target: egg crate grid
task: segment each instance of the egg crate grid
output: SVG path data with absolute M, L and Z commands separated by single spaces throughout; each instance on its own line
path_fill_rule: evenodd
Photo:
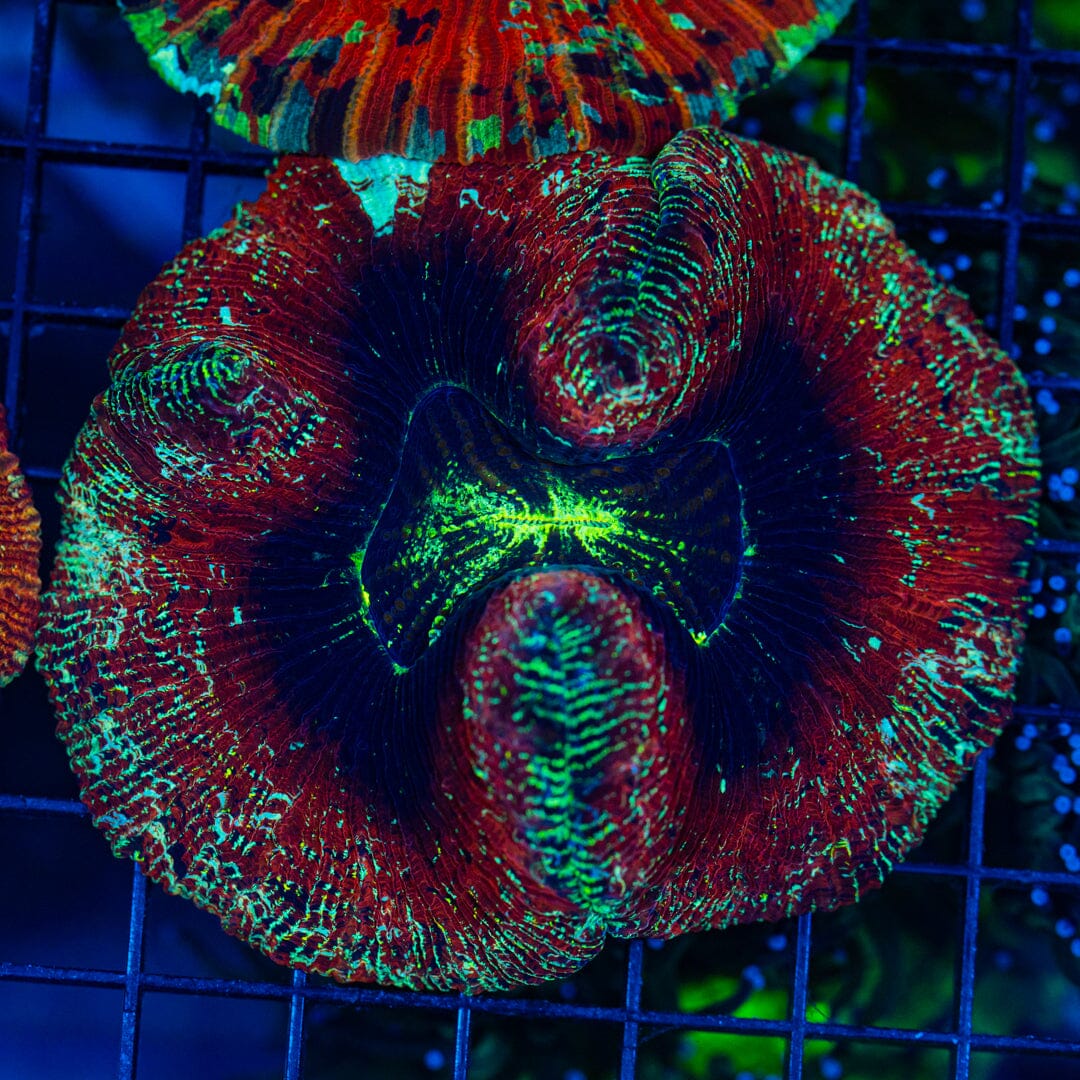
M 640 941 L 626 946 L 618 998 L 591 1003 L 555 996 L 505 995 L 470 998 L 339 986 L 252 960 L 250 973 L 208 976 L 195 964 L 157 962 L 148 929 L 175 916 L 137 871 L 112 860 L 100 880 L 68 883 L 66 918 L 85 921 L 84 929 L 68 927 L 44 954 L 33 954 L 37 938 L 6 904 L 0 928 L 0 990 L 27 1008 L 50 1011 L 44 1028 L 59 1045 L 73 1028 L 74 1053 L 79 1054 L 77 1008 L 116 1051 L 107 1059 L 83 1058 L 85 1076 L 147 1077 L 169 1072 L 146 1039 L 144 1017 L 163 1003 L 186 1018 L 179 1000 L 209 1002 L 226 1012 L 234 1002 L 270 1003 L 280 1032 L 265 1058 L 217 1075 L 304 1075 L 312 1009 L 339 1008 L 380 1015 L 383 1009 L 423 1012 L 452 1034 L 422 1057 L 431 1075 L 476 1076 L 477 1027 L 519 1022 L 585 1025 L 613 1049 L 606 1075 L 641 1077 L 641 1053 L 660 1032 L 712 1032 L 782 1042 L 785 1080 L 814 1075 L 839 1076 L 827 1057 L 807 1055 L 807 1044 L 869 1043 L 879 1047 L 939 1047 L 950 1078 L 965 1080 L 992 1054 L 1030 1063 L 1031 1075 L 1080 1063 L 1076 1024 L 1059 1036 L 1003 1034 L 977 1022 L 976 968 L 981 902 L 994 887 L 1019 889 L 1039 898 L 1080 888 L 1067 858 L 1064 871 L 1034 870 L 985 853 L 990 760 L 983 754 L 963 795 L 963 844 L 955 859 L 912 860 L 895 873 L 917 887 L 945 882 L 960 896 L 951 1024 L 942 1029 L 831 1022 L 810 1008 L 815 918 L 794 920 L 785 1018 L 736 1016 L 732 1010 L 660 1011 L 645 1006 L 650 948 Z M 176 98 L 169 107 L 186 115 L 172 130 L 180 138 L 118 141 L 53 130 L 59 22 L 74 11 L 112 7 L 111 0 L 15 0 L 32 22 L 24 124 L 0 133 L 0 166 L 16 177 L 11 242 L 0 276 L 0 324 L 7 338 L 4 396 L 15 440 L 45 519 L 47 550 L 57 535 L 55 496 L 63 450 L 90 399 L 89 379 L 100 389 L 110 339 L 126 319 L 134 294 L 119 286 L 109 295 L 61 273 L 50 289 L 49 266 L 65 257 L 55 235 L 64 188 L 56 179 L 62 169 L 118 170 L 114 174 L 168 181 L 178 219 L 173 239 L 162 239 L 156 262 L 219 221 L 206 203 L 215 183 L 234 181 L 253 195 L 270 156 L 214 134 L 203 109 Z M 836 130 L 843 173 L 858 182 L 866 160 L 868 85 L 874 72 L 899 65 L 1003 77 L 1009 84 L 1000 194 L 988 203 L 885 201 L 885 210 L 910 233 L 969 232 L 996 254 L 995 332 L 1005 349 L 1015 349 L 1025 311 L 1020 269 L 1022 243 L 1073 244 L 1080 242 L 1080 218 L 1071 207 L 1035 208 L 1024 195 L 1033 80 L 1080 77 L 1080 53 L 1041 48 L 1031 37 L 1036 0 L 1016 0 L 1011 41 L 992 44 L 874 38 L 870 0 L 859 0 L 841 33 L 815 55 L 847 66 L 845 107 Z M 1 726 L 0 836 L 39 829 L 35 838 L 3 842 L 16 853 L 0 893 L 35 895 L 35 880 L 52 890 L 43 911 L 53 918 L 64 877 L 45 838 L 74 827 L 81 843 L 97 846 L 58 747 L 50 744 L 52 722 L 39 681 L 31 673 L 4 692 Z M 1043 737 L 1066 741 L 1080 711 L 1052 702 L 1018 707 L 1014 749 Z M 1080 565 L 1080 543 L 1040 537 L 1037 551 L 1046 563 L 1046 602 L 1053 605 Z M 113 922 L 95 916 L 95 905 L 121 904 L 126 941 L 115 935 L 116 964 L 97 960 L 110 951 L 75 944 Z M 1058 398 L 1080 393 L 1080 379 L 1031 370 L 1028 379 L 1044 413 L 1057 412 Z M 1067 471 L 1054 476 L 1056 498 L 1077 481 Z M 135 288 L 157 272 L 151 256 L 147 269 L 134 271 Z M 69 350 L 68 369 L 38 357 Z M 160 92 L 148 70 L 136 91 Z M 201 1037 L 190 1029 L 182 1036 L 193 1046 Z M 89 991 L 100 991 L 93 1007 L 84 1006 Z M 9 1026 L 20 1011 L 4 1005 Z M 52 336 L 51 352 L 34 348 Z M 63 403 L 69 387 L 73 420 Z M 0 1037 L 0 1074 L 6 1066 Z

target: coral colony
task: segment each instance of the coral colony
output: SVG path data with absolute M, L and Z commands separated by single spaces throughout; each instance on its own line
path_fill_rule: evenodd
M 0 405 L 0 686 L 7 684 L 21 671 L 30 656 L 38 615 L 40 584 L 38 573 L 41 544 L 39 516 L 32 503 L 28 486 L 20 470 L 17 458 L 8 449 L 8 434 L 4 410 Z
M 968 306 L 899 242 L 874 201 L 802 158 L 710 128 L 658 132 L 729 115 L 733 98 L 796 60 L 848 5 L 621 3 L 505 4 L 508 21 L 446 28 L 438 16 L 375 4 L 316 41 L 306 5 L 175 3 L 128 6 L 154 62 L 177 86 L 215 91 L 219 119 L 273 144 L 340 155 L 284 157 L 260 197 L 215 234 L 187 246 L 146 290 L 111 359 L 112 385 L 97 401 L 64 472 L 64 529 L 40 634 L 40 660 L 84 799 L 115 850 L 279 961 L 344 979 L 475 992 L 566 976 L 598 952 L 608 935 L 664 937 L 851 902 L 883 879 L 1007 718 L 1022 627 L 1022 584 L 1038 486 L 1032 418 L 1019 372 L 978 328 Z M 508 50 L 489 71 L 464 70 L 450 30 L 475 43 L 496 24 Z M 258 57 L 242 47 L 247 23 L 276 19 Z
M 235 133 L 276 151 L 310 153 L 354 161 L 384 153 L 428 161 L 507 163 L 590 149 L 653 156 L 676 131 L 695 125 L 718 125 L 734 115 L 738 101 L 783 74 L 835 28 L 852 0 L 609 0 L 494 0 L 451 4 L 445 12 L 434 1 L 412 4 L 351 0 L 121 0 L 121 8 L 154 67 L 174 88 L 206 96 L 214 102 L 214 119 Z

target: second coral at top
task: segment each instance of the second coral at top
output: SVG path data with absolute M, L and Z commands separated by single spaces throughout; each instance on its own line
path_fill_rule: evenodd
M 386 152 L 421 160 L 511 162 L 594 148 L 652 156 L 678 131 L 695 125 L 719 125 L 734 114 L 739 100 L 771 83 L 837 27 L 852 0 L 680 0 L 676 5 L 657 0 L 498 0 L 434 4 L 344 0 L 131 0 L 120 5 L 155 67 L 173 87 L 213 98 L 215 119 L 227 128 L 270 149 L 358 160 Z

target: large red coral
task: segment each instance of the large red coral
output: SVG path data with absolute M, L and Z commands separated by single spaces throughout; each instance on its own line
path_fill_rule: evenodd
M 275 151 L 312 153 L 355 160 L 387 152 L 428 161 L 518 161 L 591 148 L 652 155 L 678 130 L 697 124 L 720 123 L 733 115 L 738 101 L 786 71 L 835 27 L 852 0 L 681 0 L 675 7 L 660 0 L 498 0 L 452 4 L 387 2 L 383 0 L 122 0 L 122 7 L 153 64 L 172 86 L 212 97 L 218 123 Z
M 22 670 L 30 654 L 38 618 L 40 582 L 38 571 L 41 543 L 39 514 L 33 504 L 30 492 L 15 455 L 9 451 L 5 411 L 0 405 L 0 685 L 6 684 Z
M 848 903 L 879 882 L 1007 719 L 1024 611 L 1021 585 L 1037 487 L 1032 417 L 1018 371 L 976 326 L 965 303 L 907 251 L 871 200 L 796 156 L 704 129 L 679 135 L 652 163 L 594 153 L 513 168 L 429 166 L 388 158 L 359 165 L 286 158 L 262 198 L 215 235 L 190 245 L 145 293 L 112 358 L 113 381 L 80 436 L 63 478 L 64 532 L 41 636 L 41 664 L 61 713 L 60 730 L 97 825 L 156 880 L 218 913 L 225 926 L 281 961 L 344 978 L 473 991 L 562 976 L 598 951 L 606 935 L 666 935 Z

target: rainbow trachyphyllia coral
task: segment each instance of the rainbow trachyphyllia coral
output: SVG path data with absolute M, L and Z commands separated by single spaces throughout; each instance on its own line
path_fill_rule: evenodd
M 1032 416 L 1017 369 L 980 331 L 964 301 L 910 255 L 872 200 L 802 158 L 709 129 L 678 134 L 653 160 L 596 152 L 503 167 L 283 159 L 263 196 L 210 238 L 190 244 L 145 292 L 111 359 L 113 380 L 83 431 L 63 476 L 64 531 L 41 635 L 41 660 L 84 798 L 115 849 L 279 961 L 345 979 L 474 992 L 563 976 L 596 954 L 607 936 L 666 936 L 849 903 L 883 879 L 1007 718 L 1023 618 L 1022 582 L 1038 487 Z

